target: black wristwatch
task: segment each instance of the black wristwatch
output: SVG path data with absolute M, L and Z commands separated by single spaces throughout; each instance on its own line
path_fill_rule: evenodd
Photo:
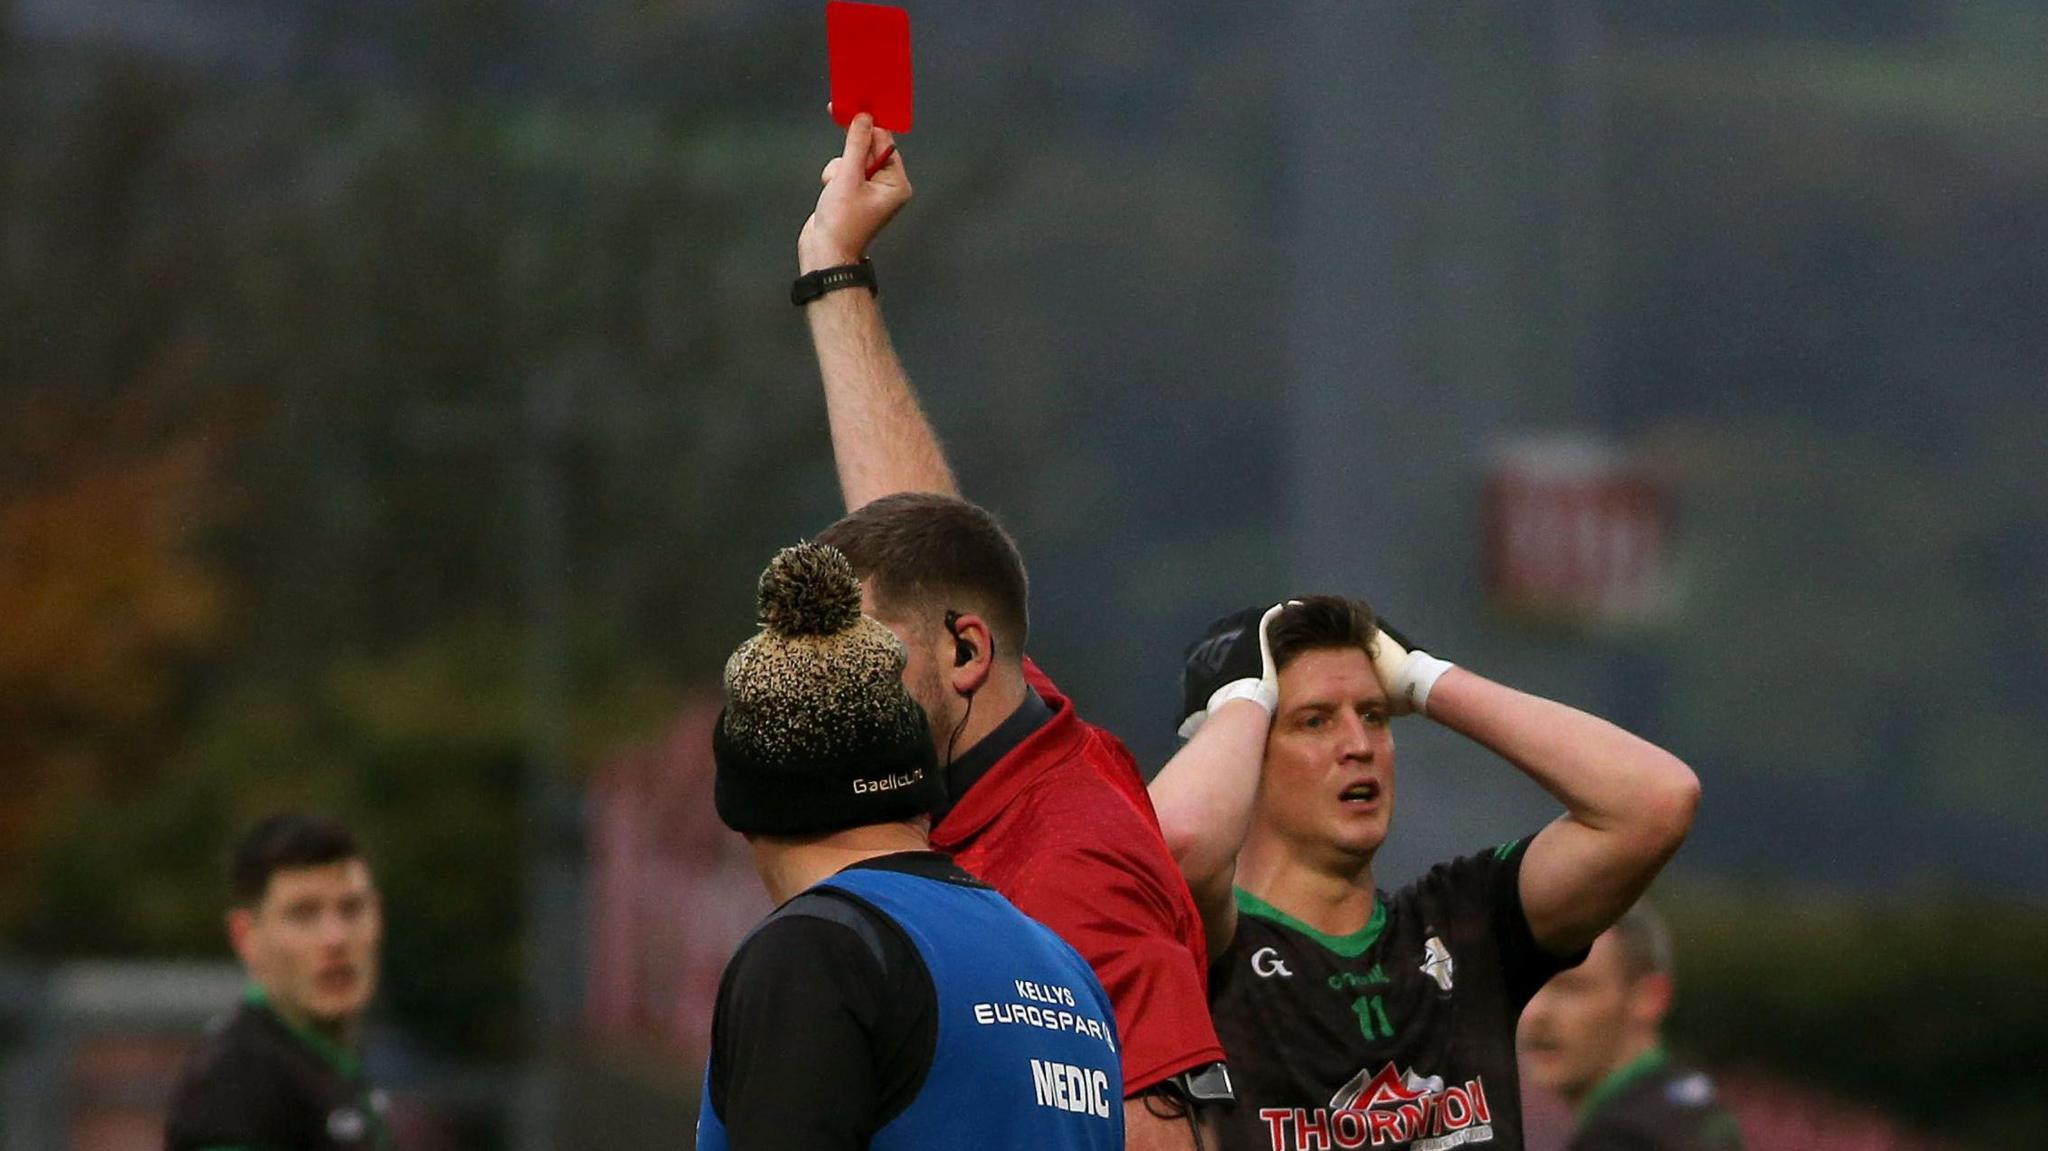
M 865 286 L 872 296 L 878 295 L 878 282 L 870 259 L 862 258 L 858 263 L 825 268 L 799 276 L 793 283 L 790 296 L 792 304 L 801 307 L 832 291 L 853 286 Z

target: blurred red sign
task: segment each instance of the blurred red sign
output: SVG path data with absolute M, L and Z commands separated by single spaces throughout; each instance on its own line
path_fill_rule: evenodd
M 1669 494 L 1648 467 L 1626 453 L 1599 443 L 1576 438 L 1513 442 L 1498 453 L 1483 493 L 1484 559 L 1489 595 L 1497 608 L 1519 618 L 1578 625 L 1643 623 L 1663 613 L 1670 601 L 1668 555 L 1673 516 Z
M 613 760 L 594 779 L 589 806 L 592 891 L 591 960 L 585 1022 L 594 1034 L 608 1041 L 665 1049 L 692 1067 L 706 1056 L 719 979 L 730 956 L 747 933 L 771 908 L 742 839 L 721 825 L 714 808 L 711 733 L 719 709 L 715 700 L 690 703 L 664 739 Z
M 68 1123 L 71 1147 L 99 1151 L 158 1151 L 163 1145 L 164 1114 L 170 1093 L 194 1036 L 154 1034 L 137 1031 L 90 1035 L 80 1040 L 72 1054 Z

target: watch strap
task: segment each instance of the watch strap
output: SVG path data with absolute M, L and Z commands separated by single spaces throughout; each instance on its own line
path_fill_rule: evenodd
M 865 286 L 872 296 L 878 294 L 878 284 L 871 259 L 863 258 L 857 263 L 821 269 L 799 276 L 792 285 L 790 297 L 793 305 L 801 307 L 832 291 L 855 286 Z

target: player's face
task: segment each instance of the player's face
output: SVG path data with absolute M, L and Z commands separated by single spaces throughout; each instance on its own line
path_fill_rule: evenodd
M 1267 741 L 1258 812 L 1264 829 L 1310 852 L 1333 853 L 1341 861 L 1368 862 L 1386 838 L 1393 808 L 1394 752 L 1386 699 L 1364 651 L 1354 647 L 1304 651 L 1278 674 L 1279 704 Z
M 868 585 L 863 584 L 863 612 L 887 626 L 904 645 L 908 656 L 903 677 L 906 690 L 922 707 L 930 725 L 935 747 L 944 748 L 958 720 L 954 713 L 960 697 L 947 686 L 945 675 L 953 644 L 945 629 L 934 621 L 895 619 L 880 614 Z
M 1637 982 L 1632 979 L 1612 931 L 1597 938 L 1585 962 L 1552 978 L 1527 1004 L 1519 1026 L 1518 1043 L 1522 1068 L 1534 1082 L 1573 1099 L 1582 1097 L 1617 1067 L 1628 1042 Z
M 359 859 L 285 870 L 273 873 L 263 899 L 255 908 L 234 913 L 242 919 L 236 938 L 238 950 L 251 975 L 282 1015 L 321 1026 L 345 1025 L 361 1015 L 375 991 L 382 927 L 380 902 L 366 865 Z

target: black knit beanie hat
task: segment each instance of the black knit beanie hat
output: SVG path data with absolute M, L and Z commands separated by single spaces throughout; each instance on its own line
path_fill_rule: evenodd
M 763 630 L 736 649 L 723 670 L 727 702 L 713 733 L 716 809 L 727 826 L 745 834 L 808 835 L 907 819 L 936 810 L 945 796 L 925 713 L 903 687 L 904 647 L 885 626 L 861 614 L 861 588 L 849 561 L 836 548 L 806 541 L 777 553 L 759 580 L 759 617 Z

